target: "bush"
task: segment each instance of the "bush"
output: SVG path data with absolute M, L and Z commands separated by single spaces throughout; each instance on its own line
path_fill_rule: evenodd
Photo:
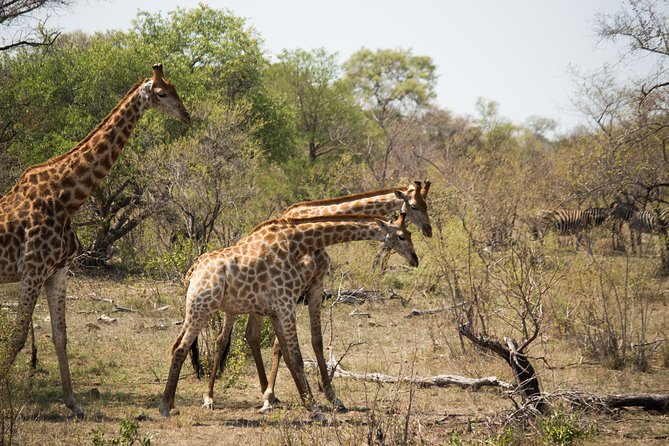
M 136 445 L 143 446 L 150 446 L 151 440 L 149 436 L 139 437 L 139 424 L 137 421 L 126 419 L 120 420 L 119 435 L 118 435 L 108 439 L 105 438 L 105 433 L 99 430 L 95 429 L 92 432 L 92 442 L 94 446 L 132 446 Z

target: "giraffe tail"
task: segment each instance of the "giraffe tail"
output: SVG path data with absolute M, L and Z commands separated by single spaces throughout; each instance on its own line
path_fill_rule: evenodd
M 200 358 L 198 343 L 198 337 L 196 337 L 191 345 L 190 350 L 191 363 L 196 374 L 197 379 L 199 380 L 203 373 L 203 368 L 201 363 Z
M 225 345 L 222 353 L 220 362 L 218 366 L 219 372 L 223 374 L 227 360 L 228 355 L 230 351 L 231 343 L 231 338 L 229 335 L 227 344 Z

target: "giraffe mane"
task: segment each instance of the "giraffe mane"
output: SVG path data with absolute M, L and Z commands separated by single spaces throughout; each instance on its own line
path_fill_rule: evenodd
M 334 198 L 330 198 L 318 200 L 299 202 L 288 207 L 284 212 L 284 214 L 291 210 L 301 207 L 319 206 L 326 205 L 332 205 L 374 196 L 388 194 L 398 190 L 408 191 L 408 188 L 404 187 L 383 189 L 348 195 Z
M 296 218 L 279 218 L 266 221 L 256 226 L 250 233 L 253 233 L 265 227 L 277 224 L 299 225 L 302 224 L 323 222 L 352 221 L 361 221 L 384 220 L 384 216 L 380 215 L 352 214 L 340 214 L 338 215 L 332 215 Z
M 23 177 L 31 171 L 50 165 L 54 164 L 61 160 L 90 141 L 91 138 L 105 125 L 109 122 L 112 117 L 126 101 L 126 99 L 130 96 L 145 82 L 150 78 L 144 77 L 136 82 L 131 88 L 110 112 L 106 116 L 103 120 L 98 123 L 94 129 L 90 131 L 84 139 L 83 139 L 67 152 L 52 158 L 40 164 L 38 164 L 28 167 L 24 172 L 21 177 Z

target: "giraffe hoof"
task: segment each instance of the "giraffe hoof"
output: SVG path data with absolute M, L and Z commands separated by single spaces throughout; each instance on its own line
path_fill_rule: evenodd
M 260 413 L 267 413 L 273 410 L 274 408 L 272 404 L 269 401 L 265 400 L 262 407 L 257 411 Z
M 82 419 L 85 417 L 85 413 L 78 407 L 77 407 L 73 410 L 74 416 L 78 419 Z
M 209 398 L 210 397 L 205 397 L 204 400 L 204 404 L 203 402 L 202 408 L 210 410 L 213 410 L 214 408 L 213 399 Z

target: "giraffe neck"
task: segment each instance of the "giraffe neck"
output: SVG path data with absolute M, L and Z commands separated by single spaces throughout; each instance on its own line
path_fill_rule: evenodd
M 281 217 L 284 218 L 302 218 L 332 215 L 353 214 L 376 215 L 386 215 L 401 208 L 404 202 L 394 194 L 394 190 L 400 190 L 406 193 L 406 188 L 402 189 L 382 190 L 371 193 L 354 195 L 335 199 L 298 203 L 288 208 Z
M 376 219 L 371 218 L 369 219 L 353 219 L 325 221 L 318 221 L 298 224 L 290 227 L 285 230 L 287 239 L 290 243 L 290 250 L 299 258 L 307 254 L 334 244 L 352 241 L 369 240 L 383 240 L 384 234 L 376 222 Z
M 136 84 L 107 116 L 76 146 L 68 152 L 39 165 L 29 168 L 18 182 L 24 181 L 28 186 L 33 185 L 37 186 L 37 195 L 54 194 L 68 215 L 75 213 L 85 200 L 92 194 L 109 171 L 127 142 L 138 120 L 150 104 L 150 97 L 147 93 L 150 88 L 149 81 L 145 79 Z

